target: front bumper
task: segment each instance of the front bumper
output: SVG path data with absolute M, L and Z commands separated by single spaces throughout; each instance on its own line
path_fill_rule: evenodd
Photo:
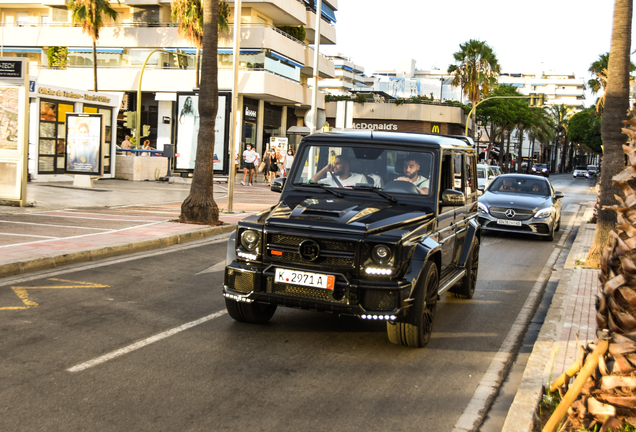
M 482 212 L 480 212 L 478 216 L 478 220 L 483 230 L 505 232 L 511 232 L 541 236 L 549 236 L 551 231 L 553 228 L 556 220 L 555 215 L 550 215 L 550 217 L 543 219 L 532 218 L 520 221 L 521 225 L 519 226 L 514 226 L 502 225 L 498 223 L 498 219 L 489 214 Z
M 411 283 L 405 280 L 399 281 L 384 281 L 351 279 L 340 273 L 323 272 L 336 276 L 335 288 L 332 290 L 277 283 L 274 276 L 276 267 L 294 270 L 307 271 L 306 269 L 275 265 L 265 266 L 246 264 L 235 261 L 226 266 L 223 291 L 226 298 L 243 302 L 256 302 L 309 310 L 355 316 L 366 319 L 402 321 L 409 307 L 408 301 L 411 291 Z

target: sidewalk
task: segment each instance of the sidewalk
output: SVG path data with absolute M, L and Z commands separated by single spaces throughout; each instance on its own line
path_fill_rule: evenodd
M 532 352 L 526 366 L 521 383 L 508 414 L 502 432 L 527 432 L 539 430 L 539 416 L 538 409 L 543 393 L 543 388 L 567 369 L 576 360 L 577 350 L 577 341 L 575 335 L 578 335 L 581 344 L 585 345 L 595 339 L 596 320 L 595 298 L 599 288 L 598 278 L 600 270 L 581 267 L 593 242 L 596 225 L 587 223 L 592 213 L 592 203 L 585 211 L 581 220 L 576 238 L 569 253 L 551 304 Z
M 220 219 L 225 224 L 217 227 L 178 223 L 181 203 L 189 194 L 190 185 L 181 183 L 141 182 L 108 179 L 96 182 L 93 189 L 74 188 L 70 182 L 28 183 L 27 201 L 35 205 L 28 207 L 0 206 L 0 277 L 14 275 L 81 262 L 97 260 L 114 256 L 158 248 L 213 236 L 227 234 L 235 229 L 236 223 L 247 216 L 270 207 L 278 201 L 280 194 L 271 192 L 264 183 L 257 183 L 251 187 L 241 185 L 239 176 L 235 184 L 232 214 L 227 213 L 227 183 L 214 184 L 214 198 L 220 210 Z

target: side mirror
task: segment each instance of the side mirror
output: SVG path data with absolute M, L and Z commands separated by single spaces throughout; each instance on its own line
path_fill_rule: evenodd
M 496 176 L 492 175 L 488 177 L 488 180 L 492 180 L 496 178 L 494 177 Z
M 554 198 L 557 199 L 561 199 L 565 197 L 564 193 L 559 191 L 555 191 L 555 193 Z
M 441 200 L 442 206 L 461 206 L 466 204 L 466 197 L 463 192 L 451 189 L 446 189 L 442 194 Z
M 286 177 L 282 177 L 284 178 L 279 178 L 274 180 L 270 186 L 270 190 L 274 192 L 281 193 L 283 189 L 284 185 L 286 181 Z

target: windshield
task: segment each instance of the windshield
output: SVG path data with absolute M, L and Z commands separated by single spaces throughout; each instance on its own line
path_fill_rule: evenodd
M 586 168 L 589 170 L 596 170 L 596 166 L 592 165 L 590 165 Z
M 419 194 L 430 195 L 430 182 L 433 165 L 433 156 L 432 152 L 391 150 L 383 148 L 358 147 L 348 144 L 333 144 L 331 145 L 313 145 L 305 147 L 302 153 L 298 157 L 296 168 L 292 181 L 293 185 L 313 186 L 317 184 L 333 188 L 354 189 L 374 188 L 388 193 Z
M 479 178 L 483 179 L 486 178 L 486 169 L 478 167 L 477 169 L 478 177 Z
M 535 164 L 535 167 L 538 168 L 545 168 L 548 166 L 545 164 Z
M 526 177 L 516 176 L 508 176 L 504 177 L 498 177 L 493 181 L 488 189 L 489 192 L 519 194 L 521 193 L 526 194 L 546 196 L 550 195 L 550 189 L 548 183 L 546 182 L 530 176 Z
M 587 171 L 587 167 L 583 166 L 579 166 L 574 169 L 577 170 Z

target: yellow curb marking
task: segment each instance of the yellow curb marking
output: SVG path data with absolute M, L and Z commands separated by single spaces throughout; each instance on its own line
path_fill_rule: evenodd
M 29 299 L 27 290 L 38 289 L 62 289 L 85 288 L 105 288 L 110 286 L 108 285 L 104 285 L 87 282 L 75 281 L 54 278 L 50 278 L 47 280 L 53 281 L 70 283 L 72 285 L 61 285 L 41 286 L 27 287 L 15 286 L 11 287 L 15 293 L 22 301 L 25 306 L 13 307 L 0 307 L 0 310 L 21 310 L 39 306 L 39 304 Z

